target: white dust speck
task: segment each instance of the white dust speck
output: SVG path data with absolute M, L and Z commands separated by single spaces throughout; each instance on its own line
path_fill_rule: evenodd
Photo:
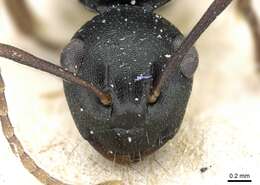
M 92 131 L 91 129 L 90 134 L 92 134 L 93 136 L 94 132 L 93 129 Z
M 131 0 L 131 5 L 135 5 L 136 4 L 136 0 Z
M 102 23 L 106 23 L 106 20 L 104 19 L 103 18 Z
M 138 101 L 139 101 L 139 98 L 136 98 L 133 100 Z
M 172 56 L 170 54 L 166 54 L 164 55 L 166 58 L 170 58 Z
M 121 68 L 125 66 L 125 63 L 123 63 L 118 67 Z
M 132 142 L 132 138 L 130 137 L 128 137 L 128 142 L 131 143 Z
M 152 78 L 152 76 L 150 75 L 145 75 L 141 74 L 137 76 L 135 80 L 134 78 L 135 83 L 137 81 L 143 80 L 146 80 Z

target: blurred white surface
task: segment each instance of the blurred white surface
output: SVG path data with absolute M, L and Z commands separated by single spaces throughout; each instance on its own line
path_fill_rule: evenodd
M 200 57 L 200 65 L 194 80 L 194 88 L 181 130 L 175 138 L 154 154 L 146 158 L 143 162 L 129 166 L 121 166 L 108 161 L 98 154 L 79 134 L 75 127 L 65 100 L 61 80 L 49 75 L 8 61 L 1 58 L 0 65 L 6 86 L 6 92 L 10 116 L 17 134 L 25 148 L 42 168 L 54 176 L 66 182 L 73 184 L 93 184 L 115 179 L 122 180 L 125 184 L 140 185 L 171 185 L 210 184 L 214 185 L 227 184 L 228 173 L 239 173 L 250 174 L 253 184 L 260 184 L 259 172 L 260 168 L 260 149 L 259 145 L 260 135 L 259 113 L 260 107 L 260 76 L 255 73 L 254 69 L 253 46 L 249 29 L 243 19 L 237 12 L 234 4 L 221 15 L 196 44 Z M 94 15 L 84 8 L 75 0 L 66 0 L 67 5 L 61 0 L 30 0 L 30 4 L 34 12 L 42 22 L 42 32 L 49 38 L 66 44 L 76 30 Z M 157 12 L 169 20 L 186 34 L 196 22 L 211 2 L 206 0 L 195 1 L 189 0 L 175 0 L 159 10 Z M 24 169 L 18 159 L 14 156 L 0 131 L 0 184 L 7 185 L 37 185 L 41 184 Z M 14 28 L 1 1 L 0 3 L 0 42 L 11 44 L 20 47 L 42 58 L 59 63 L 59 53 L 42 48 L 38 44 L 18 33 Z M 204 174 L 200 172 L 201 167 L 210 167 Z

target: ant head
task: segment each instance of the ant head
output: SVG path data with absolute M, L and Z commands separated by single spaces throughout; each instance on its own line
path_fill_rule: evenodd
M 186 54 L 181 65 L 176 67 L 171 79 L 167 81 L 163 87 L 157 101 L 152 104 L 149 103 L 149 97 L 151 89 L 158 83 L 160 77 L 166 68 L 168 63 L 179 47 L 183 40 L 183 36 L 180 31 L 163 18 L 157 15 L 151 14 L 144 14 L 144 10 L 139 7 L 121 7 L 120 12 L 115 8 L 107 12 L 97 16 L 81 28 L 74 36 L 71 42 L 64 50 L 61 58 L 61 62 L 64 67 L 73 72 L 82 79 L 92 82 L 96 86 L 110 92 L 112 99 L 112 104 L 107 107 L 101 104 L 94 94 L 74 85 L 65 83 L 65 90 L 68 102 L 75 121 L 82 135 L 97 149 L 102 153 L 109 152 L 104 155 L 108 156 L 111 152 L 120 156 L 125 156 L 130 155 L 133 161 L 137 154 L 142 156 L 161 147 L 165 143 L 174 136 L 178 129 L 183 117 L 189 97 L 192 86 L 192 75 L 195 71 L 198 61 L 197 51 L 193 48 Z
M 141 7 L 145 10 L 147 11 L 151 11 L 163 5 L 169 1 L 170 0 L 80 0 L 81 3 L 90 8 L 95 10 L 100 13 L 107 11 L 112 7 L 115 6 L 113 7 L 120 5 L 126 5 L 137 6 Z
M 61 57 L 61 63 L 64 68 L 54 65 L 21 50 L 4 44 L 0 44 L 0 56 L 51 73 L 64 79 L 65 92 L 70 109 L 76 124 L 82 136 L 90 142 L 101 154 L 111 159 L 122 159 L 122 162 L 140 160 L 142 156 L 149 154 L 159 148 L 175 135 L 180 126 L 189 97 L 192 85 L 192 77 L 197 67 L 198 59 L 196 50 L 192 47 L 199 37 L 223 10 L 230 4 L 232 0 L 214 0 L 202 17 L 185 39 L 179 31 L 166 20 L 139 6 L 110 6 L 102 12 L 96 9 L 101 13 L 81 28 L 74 36 L 71 42 L 64 50 Z M 92 1 L 105 4 L 109 1 Z M 130 1 L 115 1 L 121 3 Z M 147 1 L 138 1 L 138 3 L 144 3 Z M 158 1 L 148 1 L 153 3 Z

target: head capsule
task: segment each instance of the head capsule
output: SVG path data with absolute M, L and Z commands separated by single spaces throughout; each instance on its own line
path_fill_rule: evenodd
M 144 156 L 153 152 L 162 146 L 175 135 L 179 128 L 183 118 L 192 87 L 192 75 L 196 69 L 198 61 L 197 51 L 193 48 L 189 51 L 183 61 L 182 65 L 178 66 L 172 77 L 163 87 L 160 95 L 156 103 L 150 105 L 147 101 L 147 97 L 151 89 L 157 82 L 160 76 L 163 72 L 167 63 L 175 53 L 183 38 L 183 36 L 178 29 L 165 19 L 144 9 L 143 6 L 135 6 L 129 5 L 129 1 L 112 1 L 115 2 L 128 2 L 121 5 L 111 6 L 88 22 L 74 35 L 70 43 L 64 50 L 61 57 L 61 62 L 62 66 L 73 72 L 81 78 L 89 81 L 99 88 L 110 92 L 112 96 L 112 105 L 107 107 L 102 105 L 95 95 L 76 85 L 64 83 L 66 97 L 74 120 L 82 136 L 97 150 L 104 156 L 119 163 L 138 161 Z M 164 2 L 166 1 L 138 1 L 139 4 L 146 3 Z M 87 3 L 93 2 L 104 3 L 109 1 L 83 1 Z

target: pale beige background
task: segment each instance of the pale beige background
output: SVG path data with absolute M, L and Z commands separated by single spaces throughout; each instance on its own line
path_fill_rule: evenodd
M 114 164 L 100 156 L 87 142 L 82 139 L 75 127 L 66 103 L 62 88 L 61 80 L 44 73 L 0 59 L 0 65 L 6 85 L 6 92 L 11 118 L 18 136 L 27 150 L 40 166 L 57 178 L 69 183 L 82 185 L 99 183 L 103 181 L 117 179 L 131 185 L 197 185 L 210 184 L 214 185 L 227 184 L 228 173 L 241 173 L 250 174 L 253 181 L 251 184 L 260 184 L 260 93 L 260 76 L 255 73 L 254 68 L 252 39 L 248 27 L 233 5 L 223 14 L 217 20 L 203 36 L 196 45 L 200 56 L 200 65 L 195 77 L 193 93 L 191 97 L 182 127 L 177 136 L 156 153 L 146 158 L 144 162 L 128 166 L 122 166 Z M 30 0 L 30 4 L 36 15 L 42 22 L 39 28 L 45 37 L 65 45 L 77 29 L 94 15 L 80 5 L 74 0 L 60 0 Z M 157 11 L 159 13 L 176 25 L 186 34 L 195 23 L 211 1 L 205 0 L 176 0 Z M 0 185 L 39 185 L 40 183 L 24 169 L 19 161 L 12 153 L 4 137 L 0 131 Z M 0 41 L 20 47 L 40 57 L 59 63 L 59 53 L 51 51 L 41 47 L 29 38 L 20 34 L 15 30 L 3 5 L 0 0 Z M 212 166 L 204 173 L 200 174 L 200 168 Z M 254 4 L 260 4 L 258 0 Z

